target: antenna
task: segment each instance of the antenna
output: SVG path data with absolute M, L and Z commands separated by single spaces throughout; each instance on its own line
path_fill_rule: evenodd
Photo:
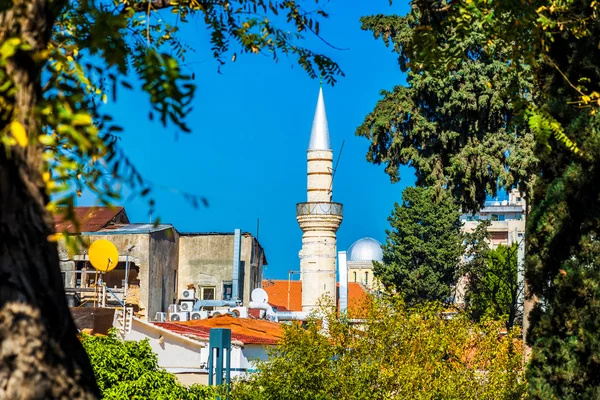
M 333 170 L 332 178 L 329 190 L 330 198 L 330 202 L 331 200 L 331 196 L 333 181 L 335 177 L 340 159 L 342 154 L 343 149 L 345 142 L 345 140 L 343 140 L 342 143 L 335 166 Z
M 252 291 L 251 295 L 251 299 L 253 302 L 260 303 L 267 303 L 268 301 L 268 295 L 266 291 L 261 288 L 257 288 Z

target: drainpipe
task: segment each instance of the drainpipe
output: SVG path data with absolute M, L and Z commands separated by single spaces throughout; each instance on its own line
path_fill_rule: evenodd
M 240 290 L 240 268 L 241 264 L 240 260 L 241 256 L 241 229 L 235 229 L 234 234 L 233 254 L 232 277 L 232 301 L 241 301 Z
M 309 312 L 285 311 L 281 311 L 275 312 L 269 304 L 267 303 L 250 302 L 248 306 L 249 309 L 258 309 L 265 310 L 266 312 L 267 319 L 272 320 L 276 322 L 281 321 L 306 321 L 309 316 Z
M 348 273 L 346 253 L 345 251 L 339 251 L 338 254 L 339 276 L 340 285 L 339 288 L 339 308 L 340 316 L 347 313 L 348 303 Z
M 231 307 L 235 307 L 237 306 L 237 302 L 233 301 L 219 300 L 197 300 L 194 305 L 193 308 L 194 311 L 199 311 L 204 307 L 222 307 L 226 306 Z
M 269 304 L 265 302 L 263 303 L 253 302 L 251 301 L 248 305 L 249 310 L 250 309 L 258 309 L 265 310 L 267 319 L 277 322 L 277 315 Z
M 304 312 L 284 311 L 280 311 L 276 313 L 277 319 L 280 321 L 306 321 L 308 318 L 308 314 L 310 313 Z

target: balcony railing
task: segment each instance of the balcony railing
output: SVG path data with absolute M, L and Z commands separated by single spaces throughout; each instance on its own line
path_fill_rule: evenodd
M 298 203 L 296 207 L 296 212 L 297 216 L 312 215 L 332 215 L 343 216 L 343 206 L 341 203 L 325 202 L 306 202 L 304 203 Z

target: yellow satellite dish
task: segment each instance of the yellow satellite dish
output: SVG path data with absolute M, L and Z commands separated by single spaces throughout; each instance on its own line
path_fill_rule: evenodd
M 90 245 L 88 252 L 89 259 L 93 267 L 97 270 L 103 272 L 108 272 L 112 270 L 117 266 L 118 260 L 118 251 L 114 244 L 107 240 L 97 240 Z

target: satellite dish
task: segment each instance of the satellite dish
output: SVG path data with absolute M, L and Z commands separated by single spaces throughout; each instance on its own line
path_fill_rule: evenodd
M 253 302 L 260 303 L 264 303 L 268 302 L 268 295 L 266 291 L 261 288 L 257 288 L 252 291 L 251 295 L 251 299 Z
M 90 245 L 88 252 L 89 259 L 93 267 L 97 270 L 103 272 L 108 272 L 112 270 L 117 266 L 118 260 L 118 251 L 114 244 L 106 240 L 97 240 Z

